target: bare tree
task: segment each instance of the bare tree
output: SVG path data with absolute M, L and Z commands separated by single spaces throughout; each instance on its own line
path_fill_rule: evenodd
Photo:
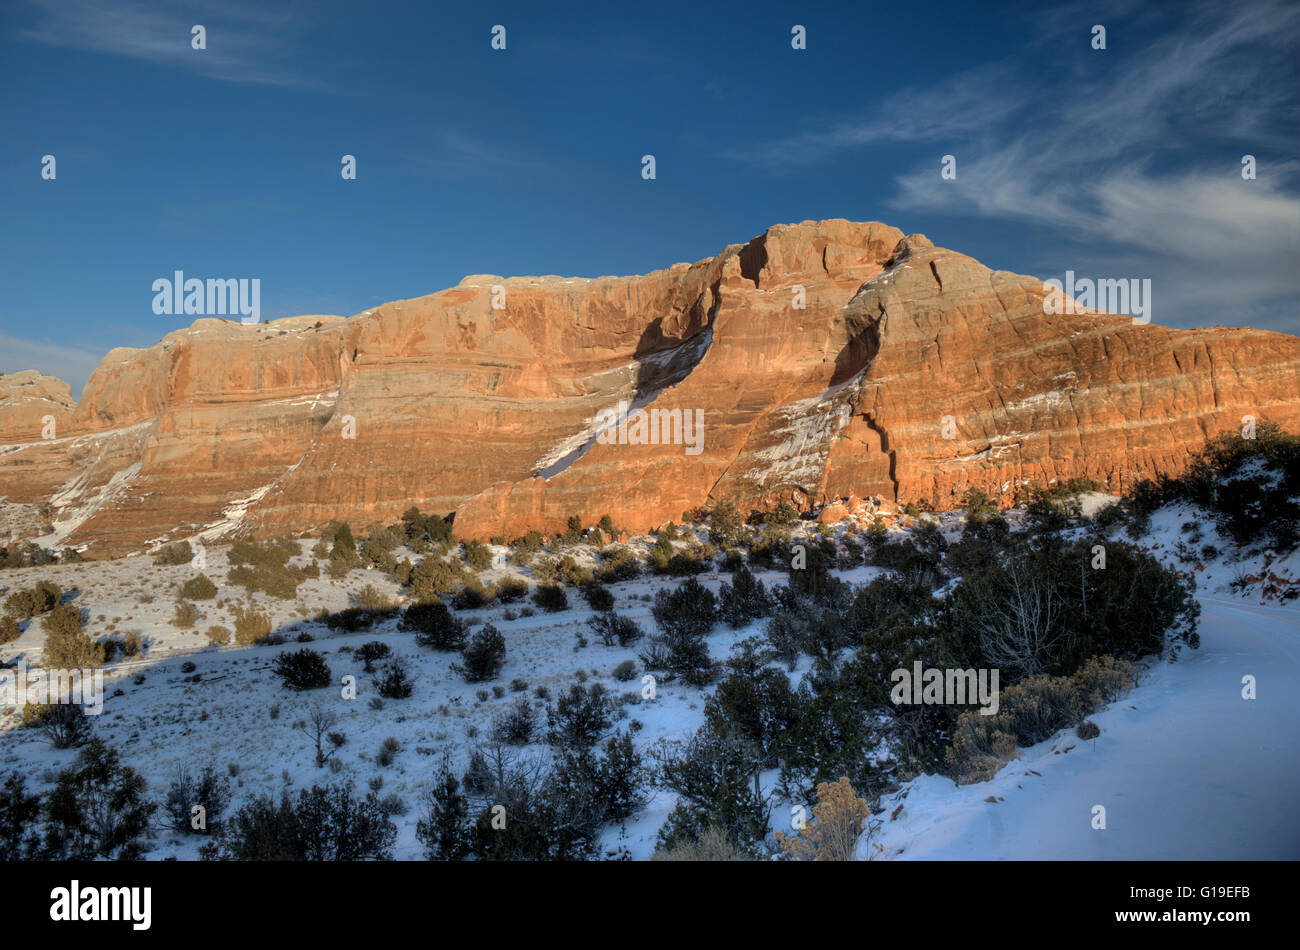
M 339 721 L 339 716 L 331 710 L 327 710 L 323 705 L 315 705 L 307 715 L 307 719 L 294 722 L 294 728 L 306 735 L 314 742 L 317 768 L 324 766 L 346 739 L 339 733 L 330 732 Z M 327 740 L 331 746 L 327 749 L 326 744 Z
M 979 638 L 982 654 L 988 662 L 1018 677 L 1042 674 L 1067 644 L 1067 631 L 1062 621 L 1065 605 L 1052 578 L 1013 555 L 996 577 L 980 587 L 972 605 L 970 620 Z

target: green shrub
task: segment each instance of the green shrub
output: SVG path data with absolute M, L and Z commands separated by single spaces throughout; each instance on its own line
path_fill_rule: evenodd
M 190 600 L 205 600 L 215 598 L 217 591 L 216 587 L 210 579 L 204 574 L 199 575 L 185 582 L 181 592 L 183 598 Z
M 490 622 L 472 636 L 462 652 L 462 663 L 456 665 L 455 669 L 462 674 L 467 682 L 479 682 L 495 678 L 499 673 L 504 664 L 506 656 L 506 644 L 504 638 Z
M 737 543 L 743 524 L 743 520 L 732 503 L 728 502 L 722 502 L 715 507 L 709 515 L 709 535 L 711 543 L 723 547 L 729 547 Z
M 184 766 L 179 767 L 169 787 L 162 804 L 167 826 L 170 830 L 186 835 L 209 835 L 220 829 L 222 817 L 230 802 L 231 788 L 229 780 L 216 771 L 213 766 L 207 765 L 196 775 Z M 196 828 L 194 806 L 202 806 L 202 825 Z
M 394 699 L 408 698 L 413 693 L 413 683 L 409 675 L 406 665 L 400 659 L 391 661 L 386 664 L 377 682 L 377 690 L 382 697 Z
M 5 600 L 5 612 L 19 620 L 25 620 L 52 610 L 60 604 L 63 594 L 58 586 L 48 581 L 39 581 L 34 587 L 13 591 Z
M 568 608 L 568 601 L 566 593 L 560 585 L 546 584 L 537 587 L 532 596 L 532 602 L 539 608 L 548 612 L 559 612 Z
M 791 527 L 799 521 L 799 514 L 797 509 L 787 501 L 782 501 L 770 512 L 765 517 L 765 523 L 785 527 Z
M 164 546 L 156 552 L 153 561 L 155 565 L 175 566 L 189 563 L 193 557 L 193 551 L 188 541 L 178 541 Z
M 401 622 L 401 629 L 415 633 L 417 642 L 422 646 L 434 649 L 450 651 L 459 650 L 464 646 L 466 633 L 464 623 L 453 615 L 440 600 L 417 602 L 406 609 Z
M 288 791 L 282 791 L 278 802 L 269 796 L 259 796 L 233 813 L 225 824 L 225 833 L 217 846 L 200 852 L 205 859 L 252 861 L 329 861 L 390 860 L 397 830 L 373 792 L 361 799 L 354 796 L 350 786 L 313 787 L 299 792 L 297 800 L 290 800 Z
M 507 712 L 494 720 L 493 731 L 493 738 L 508 745 L 517 746 L 525 745 L 533 740 L 537 725 L 537 714 L 528 697 L 519 697 L 509 708 Z
M 57 702 L 36 706 L 29 702 L 23 710 L 23 725 L 40 729 L 54 748 L 65 749 L 82 745 L 91 737 L 91 722 L 81 705 L 71 702 Z
M 305 576 L 305 572 L 301 569 L 271 562 L 251 564 L 238 564 L 227 572 L 227 583 L 243 587 L 251 593 L 259 590 L 281 599 L 294 599 L 297 595 L 297 587 Z
M 322 654 L 307 647 L 293 652 L 286 652 L 279 654 L 274 662 L 272 670 L 287 688 L 299 691 L 327 687 L 332 683 L 332 673 Z
M 452 861 L 465 859 L 471 849 L 471 838 L 468 826 L 469 804 L 459 782 L 445 761 L 428 796 L 425 817 L 417 821 L 416 836 L 424 847 L 426 856 L 429 860 Z
M 617 645 L 626 647 L 640 639 L 644 634 L 640 627 L 628 617 L 621 616 L 611 611 L 603 611 L 587 619 L 587 624 L 594 636 L 607 646 Z
M 492 565 L 492 555 L 490 549 L 477 541 L 472 540 L 464 543 L 464 553 L 466 562 L 470 568 L 476 571 L 488 570 Z
M 593 582 L 594 573 L 589 569 L 578 564 L 576 560 L 571 556 L 566 555 L 559 560 L 556 566 L 556 577 L 565 584 L 571 586 L 579 586 Z
M 12 770 L 8 774 L 0 788 L 0 856 L 9 861 L 34 860 L 40 857 L 41 843 L 37 831 L 37 824 L 42 808 L 40 795 L 28 795 L 25 786 L 25 777 Z
M 510 576 L 501 580 L 497 587 L 497 596 L 501 603 L 510 603 L 515 602 L 527 596 L 529 589 L 528 583 L 520 578 Z
M 678 801 L 659 833 L 656 850 L 670 853 L 678 848 L 699 843 L 709 828 L 720 828 L 734 849 L 750 854 L 758 852 L 768 831 L 770 807 L 764 797 L 754 787 L 753 781 L 761 756 L 742 739 L 703 728 L 687 741 L 673 740 L 660 743 L 651 749 L 656 763 L 655 784 L 677 793 Z
M 317 621 L 323 623 L 333 630 L 340 630 L 349 633 L 370 629 L 378 620 L 396 613 L 395 609 L 388 611 L 377 611 L 361 606 L 352 606 L 333 612 L 322 611 L 317 617 Z
M 772 604 L 765 587 L 742 563 L 733 573 L 731 583 L 722 583 L 719 594 L 719 616 L 735 629 L 767 615 L 771 610 Z
M 612 674 L 615 680 L 621 682 L 628 682 L 635 678 L 636 674 L 636 665 L 634 661 L 630 660 L 624 660 L 614 667 Z
M 441 594 L 448 594 L 469 579 L 467 571 L 463 563 L 457 560 L 447 561 L 439 554 L 435 553 L 422 558 L 412 570 L 406 586 L 410 594 L 418 600 L 429 600 Z
M 597 611 L 609 611 L 613 609 L 615 601 L 612 593 L 605 587 L 597 582 L 590 582 L 581 586 L 580 590 L 589 607 Z
M 459 610 L 468 610 L 477 609 L 487 605 L 496 599 L 497 592 L 495 588 L 483 585 L 477 578 L 472 578 L 452 596 L 452 605 Z
M 591 748 L 611 726 L 613 705 L 607 690 L 598 682 L 585 687 L 573 683 L 566 693 L 561 693 L 554 704 L 547 708 L 548 725 L 547 740 L 553 745 L 565 748 Z
M 385 659 L 391 655 L 391 650 L 389 646 L 381 641 L 370 641 L 355 649 L 354 656 L 363 662 L 365 672 L 373 672 L 373 663 L 378 660 Z
M 48 613 L 42 620 L 42 629 L 45 634 L 42 664 L 51 669 L 82 669 L 102 666 L 106 660 L 105 647 L 92 639 L 84 630 L 84 622 L 80 610 L 71 605 L 61 605 Z
M 680 676 L 690 685 L 701 686 L 712 680 L 713 668 L 705 638 L 717 619 L 717 598 L 694 578 L 690 578 L 674 590 L 658 590 L 652 611 L 660 631 L 641 658 L 646 667 L 663 669 Z
M 403 514 L 401 519 L 405 527 L 407 538 L 413 540 L 419 538 L 427 539 L 430 543 L 438 543 L 450 540 L 452 533 L 452 524 L 450 518 L 445 518 L 432 514 L 425 515 L 420 513 L 418 508 L 412 507 Z
M 621 545 L 612 545 L 600 551 L 600 562 L 594 572 L 594 577 L 605 584 L 634 579 L 641 573 L 641 567 L 633 551 Z
M 46 846 L 49 858 L 84 861 L 100 858 L 119 860 L 139 859 L 143 851 L 143 840 L 148 834 L 151 817 L 157 806 L 146 798 L 147 783 L 135 770 L 120 763 L 119 755 L 99 739 L 91 739 L 81 749 L 73 766 L 59 773 L 57 781 L 46 802 Z

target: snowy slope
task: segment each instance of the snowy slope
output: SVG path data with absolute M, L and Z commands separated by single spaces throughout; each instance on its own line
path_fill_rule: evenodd
M 1103 730 L 1096 741 L 1081 742 L 1068 732 L 1026 751 L 988 783 L 959 787 L 940 776 L 921 776 L 881 802 L 879 831 L 858 848 L 863 858 L 1300 858 L 1300 715 L 1300 601 L 1260 603 L 1259 585 L 1234 593 L 1231 579 L 1266 569 L 1282 579 L 1300 578 L 1300 553 L 1281 559 L 1234 548 L 1197 511 L 1173 508 L 1158 512 L 1142 545 L 1196 578 L 1203 607 L 1200 650 L 1184 650 L 1176 664 L 1156 663 L 1139 687 L 1092 718 Z M 464 768 L 468 748 L 517 698 L 545 685 L 553 696 L 576 681 L 602 682 L 617 696 L 640 693 L 640 675 L 626 683 L 614 681 L 612 670 L 621 660 L 636 659 L 636 649 L 577 643 L 591 613 L 574 590 L 569 611 L 508 619 L 502 606 L 463 612 L 471 623 L 493 622 L 507 638 L 508 656 L 502 675 L 483 695 L 450 669 L 456 656 L 421 649 L 391 621 L 364 633 L 337 633 L 310 619 L 318 608 L 339 609 L 366 584 L 397 595 L 391 577 L 360 569 L 341 582 L 325 577 L 304 582 L 297 602 L 254 596 L 286 633 L 310 632 L 336 674 L 357 673 L 361 694 L 352 702 L 339 701 L 337 689 L 296 694 L 281 687 L 268 666 L 285 647 L 212 647 L 200 631 L 213 622 L 231 624 L 219 601 L 237 593 L 225 583 L 225 549 L 212 546 L 210 574 L 220 586 L 218 601 L 199 602 L 204 614 L 196 630 L 179 631 L 168 622 L 178 585 L 195 572 L 187 566 L 155 566 L 146 558 L 6 570 L 0 584 L 17 588 L 45 578 L 80 591 L 76 602 L 90 612 L 92 632 L 103 633 L 110 618 L 152 642 L 144 658 L 109 668 L 105 709 L 94 729 L 147 777 L 151 795 L 161 798 L 178 765 L 232 767 L 236 807 L 255 794 L 349 780 L 361 792 L 382 775 L 382 795 L 395 794 L 404 802 L 395 854 L 400 860 L 423 857 L 414 833 L 423 798 L 444 749 Z M 702 724 L 706 693 L 678 684 L 660 687 L 656 701 L 621 704 L 616 729 L 635 728 L 635 743 L 642 750 L 661 737 L 687 737 Z M 76 752 L 52 749 L 37 732 L 16 728 L 16 709 L 0 714 L 0 773 L 20 769 L 35 790 L 47 791 Z M 373 709 L 374 681 L 344 649 L 378 638 L 408 663 L 417 688 L 413 697 Z M 652 792 L 645 808 L 621 827 L 607 828 L 602 844 L 646 859 L 674 802 L 672 794 Z M 315 767 L 308 741 L 293 725 L 319 702 L 339 710 L 347 739 L 335 769 Z M 680 579 L 644 576 L 612 587 L 618 610 L 652 633 L 649 598 Z M 151 844 L 149 858 L 195 857 L 199 840 L 159 830 Z M 738 640 L 762 634 L 762 622 L 735 631 L 719 624 L 709 638 L 710 653 L 722 660 Z M 39 657 L 41 634 L 36 624 L 0 652 L 6 659 Z M 391 767 L 378 767 L 374 754 L 389 735 L 403 746 Z M 1190 563 L 1179 559 L 1179 542 L 1198 550 L 1211 541 L 1221 553 Z M 772 827 L 787 830 L 791 803 L 772 798 Z M 863 584 L 881 571 L 864 565 L 840 576 Z M 1241 677 L 1258 677 L 1258 699 L 1241 699 Z M 527 680 L 528 692 L 490 693 L 518 677 Z M 1094 805 L 1106 807 L 1107 830 L 1092 830 Z M 493 548 L 497 566 L 483 576 L 490 581 L 504 572 L 503 549 Z M 180 664 L 195 661 L 201 681 L 188 683 Z M 699 579 L 715 592 L 726 576 L 713 572 Z M 1192 544 L 1188 522 L 1197 523 L 1205 538 Z M 811 665 L 805 657 L 792 677 L 796 683 Z M 944 533 L 957 534 L 958 519 L 947 517 Z M 781 583 L 785 575 L 764 571 L 765 583 Z M 766 791 L 773 792 L 776 772 L 763 777 Z M 529 754 L 547 754 L 539 742 Z
M 877 840 L 884 852 L 863 843 L 859 854 L 918 859 L 1300 859 L 1300 719 L 1300 616 L 1294 609 L 1256 606 L 1202 597 L 1201 649 L 1183 652 L 1176 664 L 1159 663 L 1141 686 L 1090 719 L 1103 730 L 1099 739 L 1083 742 L 1068 732 L 1025 751 L 989 782 L 960 787 L 943 777 L 924 776 L 882 803 L 888 813 Z M 1242 676 L 1257 677 L 1258 699 L 1242 699 Z M 1106 830 L 1092 830 L 1094 804 L 1106 807 Z M 904 807 L 897 822 L 886 818 L 901 802 Z

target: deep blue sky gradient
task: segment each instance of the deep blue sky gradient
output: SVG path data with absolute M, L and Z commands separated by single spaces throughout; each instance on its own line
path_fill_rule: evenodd
M 1300 284 L 1284 273 L 1298 246 L 1296 13 L 1284 4 L 1246 4 L 1259 36 L 1227 23 L 1242 5 L 1141 7 L 1118 3 L 1061 5 L 941 3 L 549 4 L 315 3 L 272 5 L 184 2 L 124 5 L 52 0 L 4 4 L 0 19 L 0 372 L 37 367 L 81 386 L 95 360 L 114 345 L 147 346 L 192 318 L 153 315 L 151 281 L 181 269 L 190 277 L 261 277 L 263 320 L 303 313 L 353 314 L 385 301 L 435 292 L 471 273 L 594 275 L 638 273 L 711 255 L 776 223 L 831 217 L 884 221 L 1002 268 L 1048 277 L 1073 270 L 1156 279 L 1156 323 L 1258 325 L 1296 333 Z M 1144 71 L 1187 48 L 1203 59 L 1165 84 Z M 1241 182 L 1239 157 L 1256 154 L 1261 179 Z M 208 50 L 191 51 L 188 23 L 206 25 Z M 958 156 L 958 183 L 940 181 L 942 154 Z M 1090 49 L 1091 24 L 1107 24 L 1108 50 Z M 340 179 L 340 157 L 357 156 L 358 181 Z M 658 180 L 640 179 L 642 154 L 656 155 Z M 808 27 L 808 50 L 790 49 L 794 23 Z M 44 153 L 58 158 L 57 181 L 39 178 Z M 508 50 L 490 49 L 490 28 L 506 25 Z

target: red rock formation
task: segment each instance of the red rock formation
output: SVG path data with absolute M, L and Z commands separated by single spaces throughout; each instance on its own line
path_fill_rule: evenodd
M 1157 472 L 1177 472 L 1208 437 L 1251 416 L 1300 431 L 1300 338 L 1254 330 L 1172 330 L 1106 314 L 1045 315 L 1041 280 L 1000 272 L 884 225 L 828 221 L 780 226 L 704 261 L 630 278 L 466 278 L 457 287 L 351 317 L 298 317 L 256 327 L 205 319 L 145 350 L 113 350 L 94 373 L 76 410 L 52 382 L 42 384 L 40 404 L 8 395 L 19 387 L 0 381 L 0 492 L 11 502 L 48 503 L 60 537 L 100 555 L 130 550 L 164 538 L 305 530 L 334 519 L 393 521 L 411 504 L 436 512 L 457 511 L 457 533 L 483 538 L 562 529 L 572 513 L 642 531 L 723 498 L 763 506 L 785 497 L 816 505 L 857 495 L 951 506 L 972 485 L 1008 497 L 1019 484 L 1087 475 L 1117 491 Z M 626 432 L 635 434 L 638 413 L 702 413 L 702 445 L 635 444 L 596 435 L 621 402 L 632 412 Z M 58 438 L 40 439 L 42 407 L 57 415 Z

